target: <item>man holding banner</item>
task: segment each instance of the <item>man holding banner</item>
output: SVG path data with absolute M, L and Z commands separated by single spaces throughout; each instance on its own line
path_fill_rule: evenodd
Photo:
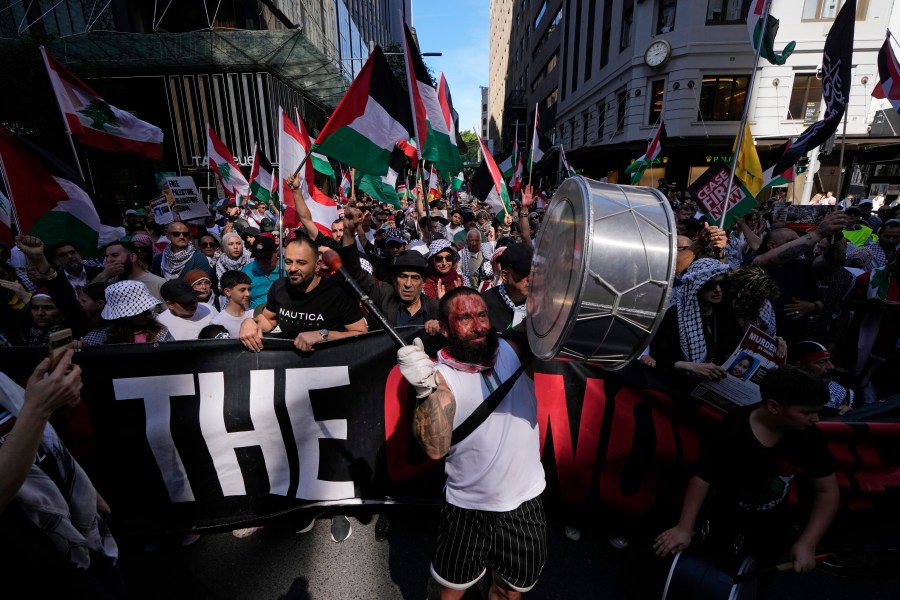
M 414 418 L 414 434 L 431 459 L 445 458 L 447 480 L 438 539 L 430 571 L 441 593 L 428 595 L 443 600 L 457 600 L 486 573 L 489 567 L 494 569 L 490 598 L 517 598 L 534 587 L 543 568 L 547 552 L 545 516 L 540 496 L 546 486 L 541 456 L 533 373 L 520 377 L 531 362 L 528 349 L 499 338 L 491 326 L 486 303 L 475 290 L 463 286 L 447 292 L 440 302 L 440 325 L 449 345 L 439 352 L 436 366 L 424 351 L 420 340 L 397 351 L 399 368 L 420 399 Z

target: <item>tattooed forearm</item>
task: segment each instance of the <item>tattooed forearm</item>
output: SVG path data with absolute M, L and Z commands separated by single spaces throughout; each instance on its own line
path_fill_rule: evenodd
M 430 458 L 438 459 L 446 455 L 449 450 L 456 407 L 452 392 L 446 386 L 440 386 L 415 409 L 413 427 L 414 435 Z
M 803 256 L 809 249 L 805 244 L 803 246 L 799 244 L 795 246 L 787 247 L 777 254 L 777 260 L 780 264 Z

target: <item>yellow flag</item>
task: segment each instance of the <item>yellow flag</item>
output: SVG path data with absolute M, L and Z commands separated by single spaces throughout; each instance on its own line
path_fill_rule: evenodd
M 741 149 L 737 159 L 735 171 L 735 175 L 744 185 L 751 194 L 755 197 L 760 191 L 764 184 L 764 179 L 763 170 L 754 144 L 752 135 L 750 130 L 749 123 L 745 124 L 744 133 L 741 143 Z M 736 146 L 737 138 L 736 138 L 734 146 Z

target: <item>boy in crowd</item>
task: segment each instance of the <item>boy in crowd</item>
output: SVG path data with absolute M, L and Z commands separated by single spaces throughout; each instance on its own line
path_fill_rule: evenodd
M 709 444 L 703 446 L 687 489 L 679 523 L 657 537 L 654 545 L 657 554 L 663 556 L 683 550 L 689 546 L 701 508 L 705 519 L 703 546 L 723 556 L 727 553 L 756 556 L 763 566 L 780 561 L 782 542 L 790 531 L 786 502 L 794 476 L 801 475 L 811 481 L 813 494 L 810 512 L 804 528 L 791 546 L 789 555 L 794 572 L 803 573 L 816 568 L 816 547 L 839 508 L 839 491 L 835 474 L 835 462 L 822 433 L 816 426 L 818 414 L 831 397 L 823 380 L 797 367 L 787 365 L 768 372 L 759 384 L 762 403 L 732 412 L 722 422 Z
M 221 312 L 212 319 L 210 323 L 224 326 L 233 339 L 238 339 L 241 323 L 246 319 L 253 317 L 253 311 L 248 308 L 249 303 L 251 279 L 247 274 L 240 271 L 227 271 L 222 276 L 220 284 L 225 300 Z

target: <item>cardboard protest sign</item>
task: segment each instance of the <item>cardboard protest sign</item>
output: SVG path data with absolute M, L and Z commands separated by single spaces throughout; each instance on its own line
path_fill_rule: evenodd
M 728 185 L 730 170 L 729 166 L 721 166 L 708 168 L 688 189 L 692 198 L 696 199 L 707 214 L 707 220 L 712 224 L 718 225 L 721 221 L 722 213 L 725 208 L 725 197 L 728 191 Z M 727 204 L 728 208 L 724 226 L 729 229 L 738 217 L 742 217 L 756 206 L 756 201 L 750 192 L 735 178 Z
M 178 213 L 180 221 L 189 221 L 195 219 L 205 219 L 209 214 L 209 210 L 202 199 L 192 177 L 173 177 L 167 179 L 166 187 L 162 191 L 168 202 L 172 211 Z

